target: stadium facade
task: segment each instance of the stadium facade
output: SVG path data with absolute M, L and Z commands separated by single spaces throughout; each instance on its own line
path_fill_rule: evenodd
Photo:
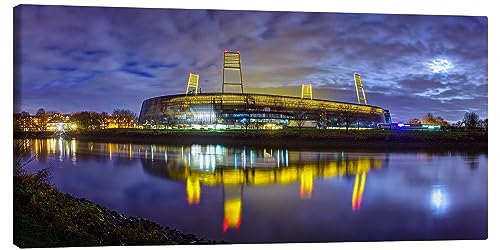
M 195 95 L 171 95 L 155 97 L 143 101 L 139 118 L 139 122 L 147 126 L 194 127 L 210 127 L 219 125 L 219 127 L 252 127 L 263 126 L 276 127 L 299 126 L 301 122 L 303 126 L 316 126 L 343 127 L 345 122 L 341 117 L 350 112 L 355 118 L 355 122 L 351 125 L 368 128 L 374 128 L 380 123 L 389 123 L 390 116 L 388 111 L 376 106 L 349 103 L 315 99 L 302 99 L 298 97 L 281 96 L 277 95 L 223 93 L 208 93 Z
M 182 128 L 272 128 L 295 127 L 344 127 L 348 125 L 360 128 L 377 128 L 378 124 L 391 122 L 389 111 L 379 107 L 367 104 L 363 93 L 363 104 L 358 97 L 358 103 L 351 103 L 317 99 L 313 99 L 311 84 L 303 84 L 301 97 L 248 93 L 244 93 L 239 52 L 226 52 L 224 54 L 224 63 L 223 72 L 231 71 L 223 75 L 222 93 L 198 93 L 198 75 L 190 74 L 185 94 L 160 96 L 147 99 L 143 101 L 138 121 L 146 127 L 161 128 L 169 127 Z M 241 88 L 241 93 L 224 93 L 224 89 L 227 84 Z M 228 82 L 225 76 L 235 72 L 239 73 L 238 82 Z M 356 92 L 362 86 L 359 73 L 355 73 Z

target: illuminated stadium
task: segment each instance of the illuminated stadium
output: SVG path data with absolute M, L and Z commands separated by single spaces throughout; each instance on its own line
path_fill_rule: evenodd
M 143 101 L 138 121 L 146 127 L 159 128 L 205 128 L 209 129 L 230 128 L 272 128 L 295 127 L 342 127 L 349 126 L 361 128 L 376 128 L 379 123 L 391 123 L 389 111 L 377 106 L 368 105 L 359 73 L 354 73 L 354 79 L 358 103 L 351 103 L 318 99 L 314 99 L 311 84 L 302 84 L 302 93 L 300 97 L 248 93 L 244 93 L 240 56 L 239 52 L 231 52 L 225 51 L 224 58 L 222 93 L 198 93 L 198 83 L 199 75 L 190 74 L 185 94 L 158 96 Z M 239 88 L 240 93 L 224 93 L 226 85 Z

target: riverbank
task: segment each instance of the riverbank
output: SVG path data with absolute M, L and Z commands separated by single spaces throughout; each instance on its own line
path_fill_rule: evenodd
M 184 130 L 157 130 L 135 129 L 105 129 L 107 130 L 70 132 L 63 133 L 63 137 L 85 141 L 120 143 L 180 145 L 205 144 L 217 144 L 229 146 L 252 146 L 275 147 L 302 148 L 355 149 L 406 150 L 431 149 L 478 150 L 487 151 L 488 137 L 487 132 L 476 132 L 472 133 L 443 131 L 393 131 L 371 130 L 357 130 L 353 129 L 348 132 L 341 130 L 295 129 L 271 130 L 236 130 L 214 131 Z M 57 137 L 54 132 L 14 132 L 14 139 L 31 139 L 36 138 L 41 139 Z
M 183 233 L 173 229 L 163 227 L 147 220 L 131 217 L 127 217 L 117 212 L 109 210 L 99 205 L 83 199 L 78 199 L 58 191 L 48 181 L 49 171 L 45 170 L 34 174 L 28 174 L 22 171 L 14 176 L 14 244 L 21 248 L 48 247 L 105 246 L 136 245 L 162 245 L 185 244 L 213 244 L 217 242 L 203 240 L 192 234 Z

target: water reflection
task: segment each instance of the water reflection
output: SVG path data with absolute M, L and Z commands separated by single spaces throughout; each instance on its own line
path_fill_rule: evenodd
M 352 197 L 352 210 L 354 211 L 359 210 L 361 206 L 361 202 L 363 194 L 365 184 L 366 180 L 366 172 L 362 172 L 364 173 L 360 173 L 356 174 L 355 184 L 354 185 Z M 360 182 L 360 176 L 362 176 Z
M 227 232 L 229 228 L 238 229 L 241 224 L 242 202 L 243 190 L 243 186 L 235 186 L 227 185 L 229 186 L 224 185 L 223 189 L 224 205 L 223 228 L 223 232 Z
M 477 168 L 479 164 L 478 155 L 476 154 L 465 153 L 464 155 L 464 159 L 468 166 L 472 169 L 473 169 Z
M 298 183 L 299 187 L 297 193 L 301 200 L 312 200 L 315 181 L 322 179 L 356 176 L 352 190 L 352 211 L 360 210 L 367 176 L 370 171 L 382 168 L 383 160 L 379 155 L 370 157 L 340 152 L 318 152 L 290 151 L 286 149 L 264 148 L 229 148 L 218 145 L 197 145 L 176 147 L 156 145 L 141 145 L 104 143 L 81 143 L 77 144 L 75 140 L 60 139 L 36 140 L 32 141 L 35 155 L 43 162 L 51 155 L 56 156 L 58 160 L 69 159 L 74 164 L 81 158 L 92 158 L 102 161 L 105 154 L 108 160 L 126 162 L 139 158 L 144 169 L 151 174 L 173 180 L 185 182 L 187 205 L 192 206 L 199 205 L 202 199 L 203 187 L 223 186 L 224 213 L 223 228 L 224 233 L 230 228 L 237 229 L 241 225 L 242 202 L 245 186 L 288 185 Z
M 437 216 L 439 216 L 445 214 L 447 208 L 449 204 L 448 205 L 449 200 L 448 195 L 446 188 L 446 186 L 442 185 L 433 185 L 432 188 L 430 197 L 430 201 L 432 209 L 433 214 Z
M 115 160 L 126 164 L 132 161 L 138 152 L 139 147 L 137 145 L 129 144 L 101 143 L 87 142 L 89 143 L 79 143 L 74 139 L 53 138 L 49 139 L 17 140 L 24 148 L 32 151 L 36 159 L 41 163 L 46 163 L 52 159 L 56 159 L 59 161 L 69 160 L 73 165 L 77 165 L 77 161 L 96 160 L 100 161 Z
M 463 215 L 462 207 L 469 209 L 470 200 L 481 201 L 486 198 L 486 188 L 482 187 L 485 159 L 476 154 L 456 152 L 433 153 L 423 152 L 408 154 L 380 153 L 358 153 L 339 151 L 297 151 L 284 148 L 225 147 L 221 145 L 166 146 L 84 142 L 55 138 L 44 140 L 19 140 L 20 148 L 32 154 L 40 164 L 60 164 L 61 168 L 59 184 L 70 186 L 69 190 L 80 190 L 83 197 L 93 196 L 103 200 L 126 197 L 114 203 L 117 208 L 126 210 L 152 182 L 159 181 L 167 184 L 150 198 L 147 203 L 168 200 L 168 207 L 177 206 L 170 211 L 179 215 L 177 227 L 187 224 L 188 219 L 179 219 L 197 213 L 205 220 L 215 220 L 200 226 L 195 223 L 190 227 L 186 226 L 185 231 L 215 231 L 210 225 L 217 225 L 217 232 L 231 240 L 244 241 L 255 239 L 249 233 L 250 228 L 260 225 L 255 221 L 264 218 L 271 219 L 266 225 L 275 226 L 275 223 L 303 225 L 306 220 L 318 228 L 316 235 L 308 235 L 308 231 L 282 232 L 284 241 L 289 241 L 295 237 L 289 235 L 304 234 L 304 239 L 331 239 L 338 236 L 340 240 L 372 239 L 370 235 L 378 235 L 376 239 L 401 233 L 409 237 L 419 228 L 407 218 L 419 218 L 418 222 L 425 223 L 429 218 L 446 219 L 453 213 Z M 128 178 L 142 181 L 146 184 L 135 189 L 128 187 L 114 188 L 106 182 L 126 182 Z M 456 225 L 449 221 L 441 224 L 437 223 L 422 229 L 424 238 L 430 239 L 433 234 L 424 231 L 444 225 Z M 158 211 L 154 212 L 154 205 L 147 208 L 141 207 L 141 215 L 161 217 Z M 340 224 L 347 225 L 355 232 L 364 232 L 361 237 L 331 226 Z M 273 206 L 281 206 L 273 200 L 281 201 L 288 208 L 278 214 L 273 214 Z M 120 179 L 116 176 L 121 170 L 140 169 Z M 486 202 L 474 206 L 474 212 L 486 210 Z M 165 189 L 179 188 L 165 200 Z M 462 218 L 475 217 L 484 218 L 483 213 L 478 214 L 457 217 Z M 113 166 L 113 171 L 101 172 L 108 165 Z M 98 166 L 95 168 L 75 168 L 70 166 Z M 163 222 L 169 225 L 174 219 L 170 217 Z M 108 195 L 100 194 L 109 187 Z M 476 178 L 472 185 L 467 178 Z M 130 197 L 122 195 L 128 192 L 133 193 Z M 74 170 L 64 171 L 66 165 Z M 367 222 L 361 222 L 359 218 L 366 218 Z M 268 198 L 266 192 L 273 193 Z M 404 236 L 394 236 L 399 240 Z M 483 233 L 481 228 L 476 235 Z M 277 238 L 280 233 L 273 232 Z M 374 229 L 376 224 L 380 229 Z
M 360 209 L 368 172 L 382 168 L 383 160 L 377 156 L 368 157 L 340 152 L 317 152 L 291 151 L 284 149 L 277 149 L 265 148 L 261 149 L 241 148 L 226 148 L 219 145 L 193 145 L 189 147 L 179 147 L 158 146 L 142 147 L 138 149 L 146 152 L 141 162 L 145 170 L 155 175 L 174 180 L 186 182 L 186 202 L 191 206 L 200 204 L 204 186 L 223 186 L 224 214 L 223 229 L 225 233 L 229 228 L 238 229 L 241 223 L 242 201 L 245 186 L 286 185 L 299 184 L 298 194 L 302 200 L 308 200 L 313 197 L 314 183 L 319 179 L 326 179 L 350 176 L 355 176 L 355 181 L 352 190 L 352 210 L 355 211 Z M 165 157 L 158 157 L 161 153 Z

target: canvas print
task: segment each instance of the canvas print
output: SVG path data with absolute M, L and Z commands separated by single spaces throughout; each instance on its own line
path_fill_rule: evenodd
M 149 245 L 411 241 L 446 240 L 483 240 L 488 238 L 487 181 L 488 85 L 488 19 L 484 16 L 413 15 L 304 12 L 20 5 L 14 8 L 14 171 L 14 244 L 22 248 L 42 247 Z

